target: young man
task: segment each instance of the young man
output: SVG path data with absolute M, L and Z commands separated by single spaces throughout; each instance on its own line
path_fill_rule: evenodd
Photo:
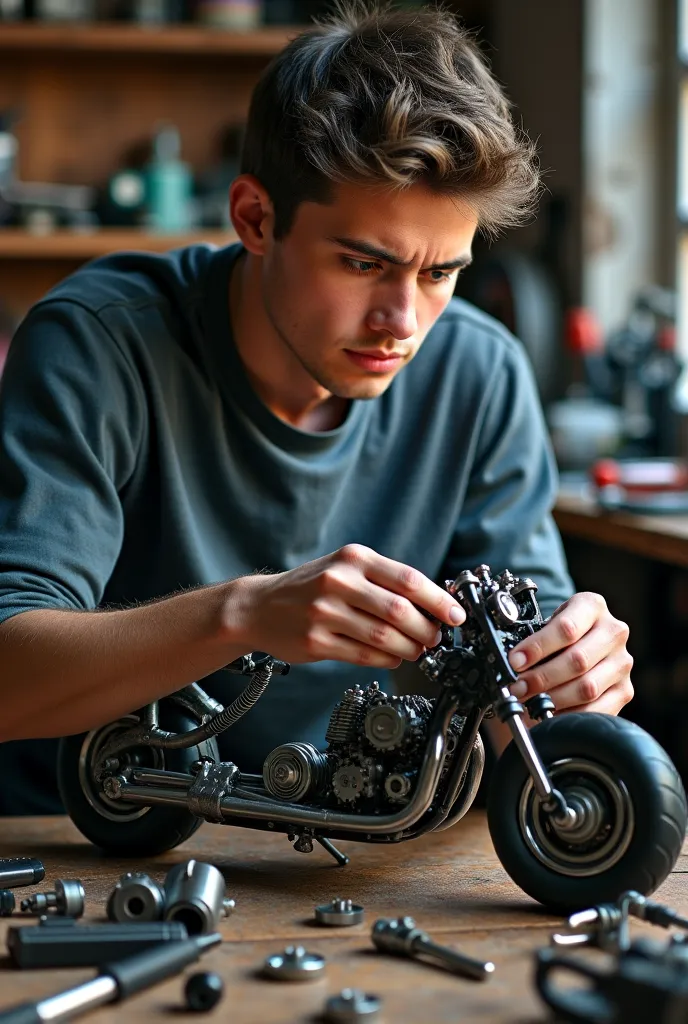
M 617 712 L 632 696 L 626 626 L 613 617 L 600 596 L 572 592 L 550 511 L 556 480 L 533 380 L 520 345 L 496 322 L 452 296 L 458 271 L 469 262 L 473 236 L 516 223 L 531 208 L 538 186 L 531 145 L 513 127 L 505 100 L 474 45 L 449 15 L 431 11 L 361 13 L 358 7 L 299 37 L 272 63 L 254 92 L 240 175 L 231 187 L 231 214 L 241 244 L 218 250 L 198 245 L 166 255 L 122 254 L 87 265 L 36 305 L 19 328 L 8 359 L 0 402 L 0 740 L 42 739 L 22 764 L 12 743 L 14 811 L 55 809 L 51 738 L 95 728 L 199 678 L 218 699 L 228 702 L 244 684 L 218 670 L 248 650 L 266 650 L 294 665 L 221 740 L 222 754 L 255 772 L 279 742 L 306 738 L 321 743 L 331 709 L 346 687 L 378 678 L 435 642 L 435 620 L 462 622 L 462 612 L 440 582 L 482 562 L 535 578 L 549 625 L 510 655 L 522 678 L 514 692 L 550 691 L 557 708 Z

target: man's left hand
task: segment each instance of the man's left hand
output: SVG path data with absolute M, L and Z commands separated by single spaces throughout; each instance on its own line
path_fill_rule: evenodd
M 511 685 L 511 692 L 521 701 L 544 691 L 550 695 L 558 711 L 593 711 L 615 715 L 633 698 L 633 688 L 630 677 L 633 659 L 626 649 L 629 627 L 611 614 L 603 597 L 594 593 L 581 592 L 574 595 L 558 608 L 543 628 L 521 642 L 510 652 L 509 659 L 514 670 L 520 674 L 519 682 Z

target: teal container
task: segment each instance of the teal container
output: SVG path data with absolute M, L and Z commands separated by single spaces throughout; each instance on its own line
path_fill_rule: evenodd
M 163 233 L 178 233 L 188 231 L 192 226 L 192 205 L 193 177 L 189 165 L 180 159 L 181 146 L 179 132 L 174 126 L 165 126 L 156 132 L 153 142 L 153 156 L 145 169 L 147 221 L 151 230 Z

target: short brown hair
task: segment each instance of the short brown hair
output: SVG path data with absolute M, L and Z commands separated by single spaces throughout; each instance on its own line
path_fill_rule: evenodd
M 417 182 L 466 202 L 477 214 L 481 232 L 489 236 L 522 222 L 532 212 L 540 188 L 533 144 L 511 120 L 509 105 L 473 38 L 450 13 L 439 8 L 396 9 L 359 0 L 338 0 L 333 13 L 296 38 L 268 66 L 256 86 L 251 103 L 242 152 L 241 172 L 255 175 L 268 192 L 275 209 L 275 237 L 287 235 L 301 201 L 331 202 L 333 183 L 356 182 L 403 188 Z

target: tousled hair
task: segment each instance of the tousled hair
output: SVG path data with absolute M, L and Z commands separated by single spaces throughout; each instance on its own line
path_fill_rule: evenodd
M 333 12 L 291 41 L 264 71 L 253 93 L 243 144 L 240 171 L 255 175 L 271 197 L 275 212 L 275 238 L 288 234 L 298 205 L 304 201 L 331 202 L 335 184 L 349 182 L 403 189 L 417 182 L 467 205 L 477 215 L 480 232 L 490 237 L 529 218 L 539 195 L 539 178 L 534 145 L 510 117 L 509 105 L 472 36 L 443 8 L 399 9 L 362 0 L 337 0 Z

